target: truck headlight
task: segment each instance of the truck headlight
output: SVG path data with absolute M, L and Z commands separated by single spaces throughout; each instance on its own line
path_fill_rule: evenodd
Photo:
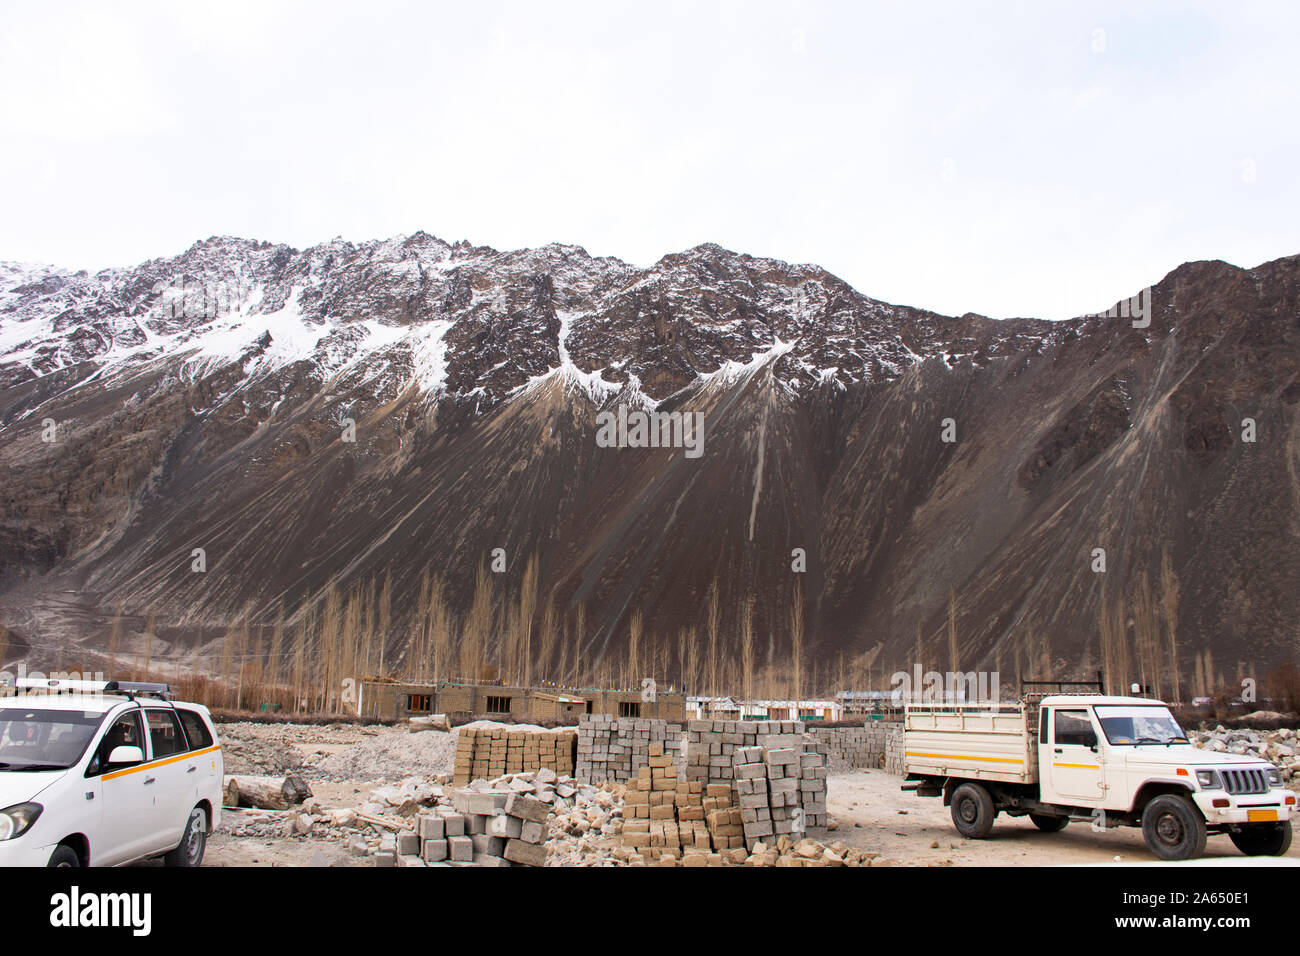
M 32 802 L 28 802 L 11 806 L 0 811 L 0 841 L 15 839 L 31 828 L 43 811 L 42 805 Z
M 1196 770 L 1196 776 L 1198 784 L 1202 789 L 1222 789 L 1217 772 L 1213 770 Z
M 1275 767 L 1270 767 L 1265 772 L 1270 787 L 1281 787 L 1283 783 L 1280 771 Z

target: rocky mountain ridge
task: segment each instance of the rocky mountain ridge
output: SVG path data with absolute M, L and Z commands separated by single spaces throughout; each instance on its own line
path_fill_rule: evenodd
M 1077 672 L 1103 663 L 1102 622 L 1112 615 L 1136 653 L 1156 607 L 1160 665 L 1192 683 L 1208 649 L 1218 670 L 1267 669 L 1294 655 L 1300 528 L 1300 318 L 1297 256 L 1245 270 L 1218 261 L 1184 264 L 1153 287 L 1150 327 L 1103 315 L 1059 322 L 945 316 L 869 299 L 824 270 L 699 246 L 642 269 L 565 244 L 508 252 L 416 234 L 378 242 L 331 242 L 305 250 L 223 237 L 197 243 L 180 256 L 92 274 L 0 263 L 0 610 L 14 650 L 38 660 L 102 650 L 117 607 L 135 638 L 154 614 L 161 658 L 215 655 L 216 637 L 244 614 L 262 625 L 328 586 L 392 580 L 391 659 L 401 659 L 428 569 L 444 578 L 453 616 L 468 614 L 479 568 L 502 549 L 501 595 L 516 593 L 529 557 L 538 561 L 540 610 L 549 597 L 583 659 L 622 650 L 637 611 L 668 672 L 683 668 L 683 631 L 703 640 L 711 587 L 720 590 L 722 645 L 737 649 L 744 598 L 751 594 L 763 660 L 789 655 L 789 604 L 803 600 L 810 653 L 825 668 L 841 658 L 882 669 L 948 661 L 950 604 L 964 668 Z M 596 416 L 619 406 L 705 414 L 704 454 L 695 462 L 672 449 L 596 447 Z M 191 571 L 193 548 L 205 549 L 207 570 Z M 1095 549 L 1106 551 L 1106 572 L 1093 571 Z

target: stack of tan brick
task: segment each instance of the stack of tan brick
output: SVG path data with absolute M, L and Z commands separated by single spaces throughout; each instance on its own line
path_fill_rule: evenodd
M 531 772 L 544 768 L 554 770 L 557 774 L 572 775 L 574 770 L 573 754 L 577 731 L 570 729 L 539 731 L 519 730 L 502 726 L 498 727 L 462 728 L 458 731 L 457 748 L 452 781 L 457 785 L 463 785 L 474 779 L 493 779 L 509 773 Z
M 624 800 L 623 843 L 650 861 L 669 861 L 679 859 L 686 865 L 720 865 L 725 861 L 742 862 L 744 857 L 744 835 L 738 808 L 732 807 L 731 788 L 724 784 L 706 786 L 702 781 L 677 780 L 675 761 L 661 744 L 651 744 L 648 753 L 648 763 L 628 785 Z
M 720 851 L 745 848 L 742 813 L 740 807 L 732 805 L 732 788 L 726 785 L 712 784 L 706 786 L 706 795 L 703 806 L 707 827 L 713 848 Z
M 660 743 L 649 744 L 646 765 L 639 769 L 635 778 L 629 781 L 624 800 L 623 838 L 625 845 L 636 848 L 644 856 L 657 859 L 663 849 L 680 850 L 684 839 L 693 846 L 696 839 L 696 822 L 704 832 L 703 837 L 706 847 L 708 838 L 704 825 L 702 806 L 697 814 L 687 813 L 687 819 L 679 821 L 678 814 L 679 799 L 684 810 L 691 805 L 690 787 L 684 780 L 679 784 L 675 762 Z

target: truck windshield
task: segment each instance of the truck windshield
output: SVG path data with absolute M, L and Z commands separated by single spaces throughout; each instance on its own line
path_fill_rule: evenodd
M 26 707 L 0 707 L 0 772 L 16 772 L 66 769 L 76 764 L 88 746 L 103 718 L 103 714 L 91 714 L 77 710 L 50 710 Z
M 1103 730 L 1111 745 L 1126 745 L 1188 743 L 1188 738 L 1167 707 L 1162 705 L 1146 706 L 1132 706 L 1098 705 L 1095 709 Z

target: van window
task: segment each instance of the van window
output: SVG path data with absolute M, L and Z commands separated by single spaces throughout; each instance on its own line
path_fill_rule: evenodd
M 185 732 L 189 750 L 203 750 L 213 745 L 213 739 L 202 716 L 197 712 L 178 707 L 176 711 Z
M 120 716 L 106 733 L 87 767 L 86 776 L 93 776 L 119 769 L 124 765 L 111 764 L 108 759 L 114 749 L 120 746 L 131 746 L 140 748 L 143 756 L 145 746 L 138 711 Z
M 184 752 L 186 748 L 185 738 L 173 712 L 169 710 L 157 710 L 151 709 L 146 711 L 150 738 L 153 751 L 153 760 Z

